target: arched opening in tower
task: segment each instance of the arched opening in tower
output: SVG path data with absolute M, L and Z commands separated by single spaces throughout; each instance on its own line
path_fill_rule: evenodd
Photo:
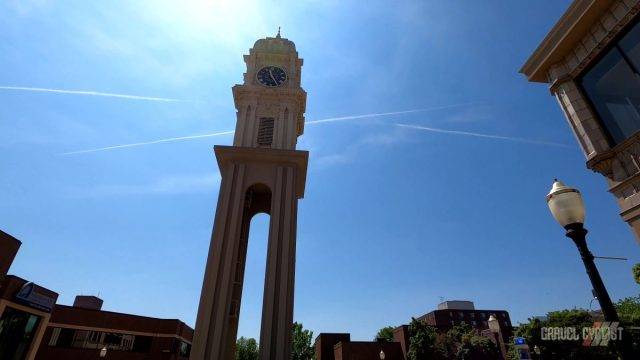
M 244 203 L 244 212 L 242 228 L 242 237 L 239 250 L 239 259 L 243 262 L 238 264 L 238 278 L 235 286 L 241 286 L 240 294 L 234 289 L 233 296 L 239 307 L 237 321 L 237 337 L 253 338 L 259 341 L 260 335 L 260 326 L 262 315 L 263 297 L 266 266 L 270 220 L 271 190 L 266 186 L 259 183 L 250 187 L 245 194 Z

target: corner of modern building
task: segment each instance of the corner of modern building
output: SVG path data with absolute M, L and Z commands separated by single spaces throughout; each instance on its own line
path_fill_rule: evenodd
M 549 32 L 520 70 L 531 82 L 548 83 L 551 92 L 557 99 L 586 157 L 586 167 L 603 175 L 608 182 L 609 190 L 616 198 L 621 210 L 620 215 L 631 227 L 636 237 L 636 241 L 640 243 L 640 30 L 639 20 L 640 0 L 575 0 Z

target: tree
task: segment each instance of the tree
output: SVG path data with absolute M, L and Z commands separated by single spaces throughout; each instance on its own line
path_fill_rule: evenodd
M 236 360 L 258 360 L 259 356 L 258 345 L 255 339 L 251 338 L 240 337 L 236 343 Z
M 454 326 L 445 333 L 440 332 L 435 328 L 428 325 L 424 322 L 412 319 L 409 329 L 410 341 L 409 350 L 407 355 L 409 360 L 439 360 L 460 359 L 491 360 L 499 358 L 499 351 L 497 345 L 490 339 L 480 335 L 478 331 L 474 329 L 468 324 L 462 324 Z
M 599 359 L 617 359 L 616 354 L 611 342 L 606 346 L 594 346 L 590 347 L 582 345 L 582 339 L 578 340 L 542 340 L 541 335 L 541 327 L 574 328 L 577 335 L 582 336 L 582 328 L 588 328 L 592 327 L 594 323 L 594 319 L 586 310 L 580 309 L 573 309 L 547 313 L 547 320 L 529 319 L 529 322 L 521 325 L 517 328 L 514 335 L 524 337 L 530 349 L 537 345 L 541 352 L 542 359 L 592 360 Z
M 630 297 L 619 300 L 615 305 L 623 328 L 623 336 L 628 336 L 627 340 L 632 349 L 633 353 L 640 353 L 640 331 L 631 329 L 630 327 L 640 327 L 640 295 L 635 297 Z
M 378 331 L 374 340 L 379 339 L 384 339 L 388 341 L 393 341 L 393 335 L 394 327 L 392 326 L 388 326 L 382 328 Z
M 633 276 L 636 283 L 640 284 L 640 263 L 638 263 L 634 265 L 632 269 Z
M 292 360 L 310 360 L 315 358 L 315 354 L 313 346 L 312 347 L 313 332 L 309 330 L 303 330 L 303 324 L 295 322 L 293 325 L 292 343 L 292 352 L 291 356 Z
M 438 336 L 437 330 L 431 326 L 422 321 L 413 318 L 409 326 L 409 334 L 410 338 L 409 345 L 409 349 L 407 355 L 408 360 L 429 360 L 439 358 L 439 353 L 436 347 L 436 343 Z
M 472 331 L 462 335 L 462 336 L 456 355 L 456 359 L 490 360 L 499 358 L 500 354 L 496 344 L 487 337 L 481 336 Z

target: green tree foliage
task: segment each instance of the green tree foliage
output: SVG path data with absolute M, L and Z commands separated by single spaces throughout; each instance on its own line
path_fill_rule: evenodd
M 255 339 L 251 338 L 240 337 L 236 343 L 236 360 L 258 360 L 259 356 L 258 345 Z
M 590 360 L 601 359 L 605 360 L 609 359 L 613 360 L 618 358 L 618 354 L 613 341 L 607 346 L 594 346 L 588 347 L 582 345 L 582 329 L 585 327 L 589 328 L 593 326 L 594 320 L 590 314 L 586 310 L 578 309 L 572 309 L 553 312 L 548 313 L 547 320 L 529 319 L 529 322 L 521 325 L 517 328 L 514 335 L 524 337 L 531 350 L 537 345 L 541 352 L 541 358 L 546 359 L 563 359 Z M 541 335 L 541 327 L 574 327 L 577 333 L 580 337 L 580 340 L 566 340 L 562 341 L 542 340 Z M 640 309 L 638 299 L 633 298 L 622 300 L 616 304 L 623 326 L 628 313 L 633 314 L 634 310 Z M 532 357 L 536 360 L 536 355 L 532 353 Z M 625 331 L 624 335 L 629 333 Z
M 374 340 L 379 339 L 384 339 L 388 341 L 393 341 L 393 335 L 394 327 L 392 326 L 388 326 L 382 328 L 378 331 Z
M 634 265 L 632 269 L 634 279 L 636 283 L 640 284 L 640 263 L 638 263 Z
M 616 304 L 616 308 L 622 325 L 626 330 L 624 330 L 623 335 L 628 335 L 629 345 L 632 351 L 637 354 L 640 353 L 640 331 L 631 329 L 629 327 L 640 327 L 640 295 L 634 297 L 630 297 L 619 300 Z
M 496 344 L 487 337 L 477 335 L 473 332 L 469 332 L 461 336 L 462 337 L 456 353 L 456 359 L 490 360 L 499 358 L 500 354 L 499 350 Z
M 481 336 L 470 325 L 464 324 L 455 326 L 445 333 L 439 333 L 436 328 L 429 326 L 424 322 L 413 319 L 409 327 L 410 343 L 408 354 L 408 360 L 440 360 L 461 359 L 491 360 L 499 358 L 499 351 L 497 346 L 489 338 Z
M 439 351 L 436 348 L 436 343 L 438 336 L 437 330 L 433 327 L 426 324 L 426 323 L 413 318 L 409 326 L 409 330 L 410 342 L 407 356 L 409 360 L 426 360 L 439 359 L 440 357 Z
M 312 347 L 313 332 L 309 330 L 304 330 L 302 324 L 296 322 L 293 324 L 292 345 L 292 352 L 291 356 L 292 360 L 311 360 L 315 358 L 315 354 L 313 346 Z

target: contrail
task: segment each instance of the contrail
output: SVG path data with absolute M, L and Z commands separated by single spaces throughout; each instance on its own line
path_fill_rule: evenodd
M 125 94 L 108 93 L 92 91 L 71 90 L 29 87 L 4 86 L 0 86 L 0 90 L 16 90 L 20 91 L 43 92 L 67 94 L 81 95 L 90 96 L 94 96 L 111 97 L 128 99 L 135 100 L 157 101 L 162 102 L 181 102 L 185 100 L 170 98 L 154 97 Z
M 480 104 L 479 102 L 472 102 L 468 103 L 457 104 L 419 109 L 399 111 L 393 112 L 379 113 L 345 116 L 308 121 L 304 124 L 313 125 L 322 123 L 342 121 L 357 119 L 377 117 L 396 115 L 409 113 L 424 112 Z M 82 150 L 62 153 L 59 155 L 71 155 L 88 153 L 140 146 L 167 142 L 171 142 L 217 136 L 223 135 L 234 134 L 233 130 L 229 131 L 226 131 L 200 135 L 189 136 L 161 139 L 152 141 L 118 145 L 92 149 Z
M 225 131 L 221 132 L 206 134 L 180 137 L 161 139 L 152 141 L 135 143 L 119 145 L 112 146 L 92 149 L 75 151 L 63 153 L 59 155 L 69 155 L 80 154 L 103 151 L 124 148 L 134 147 L 161 143 L 195 139 L 209 137 L 233 134 L 235 131 Z
M 511 141 L 517 142 L 551 146 L 567 148 L 573 148 L 570 146 L 565 144 L 559 143 L 535 140 L 528 139 L 524 138 L 503 136 L 470 132 L 462 131 L 450 130 L 435 128 L 414 125 L 402 124 L 395 124 L 396 126 L 415 129 L 425 131 L 458 135 L 478 137 Z
M 304 124 L 317 124 L 321 123 L 341 121 L 357 119 L 366 118 L 379 117 L 384 116 L 404 114 L 409 113 L 424 112 L 461 107 L 480 104 L 479 102 L 472 102 L 468 103 L 457 104 L 435 107 L 401 111 L 394 112 L 378 113 L 359 115 L 346 116 L 330 118 L 308 121 Z

